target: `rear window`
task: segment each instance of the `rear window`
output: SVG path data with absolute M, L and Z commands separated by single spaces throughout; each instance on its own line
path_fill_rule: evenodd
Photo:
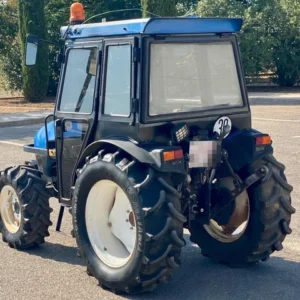
M 217 109 L 243 106 L 243 102 L 236 64 L 232 42 L 211 42 L 198 44 L 192 43 L 151 43 L 151 50 L 150 77 L 149 112 L 150 116 L 178 113 L 200 110 Z

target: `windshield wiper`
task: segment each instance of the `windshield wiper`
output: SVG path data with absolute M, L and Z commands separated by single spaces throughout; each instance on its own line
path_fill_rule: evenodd
M 77 102 L 75 112 L 79 112 L 81 107 L 83 103 L 83 100 L 86 94 L 92 78 L 92 75 L 91 74 L 87 74 L 87 76 L 84 83 L 81 93 Z

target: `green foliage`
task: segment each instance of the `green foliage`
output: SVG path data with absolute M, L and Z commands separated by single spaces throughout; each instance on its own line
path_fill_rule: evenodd
M 273 7 L 273 12 L 270 6 L 267 12 L 269 21 L 268 25 L 269 33 L 272 39 L 272 43 L 273 51 L 272 50 L 273 67 L 277 75 L 275 82 L 282 86 L 293 86 L 300 78 L 300 40 L 299 27 L 300 27 L 299 10 L 300 6 L 298 2 L 298 10 L 292 11 L 288 5 L 293 3 L 291 1 L 277 1 Z
M 48 68 L 49 59 L 48 58 L 48 46 L 42 43 L 39 43 L 36 66 L 25 67 L 25 52 L 26 38 L 28 33 L 36 35 L 43 39 L 47 39 L 47 31 L 44 7 L 44 0 L 19 0 L 18 13 L 19 11 L 19 30 L 21 46 L 22 60 L 23 89 L 23 93 L 26 100 L 33 102 L 38 102 L 43 100 L 47 94 L 48 82 L 49 75 Z
M 162 1 L 158 0 L 141 0 L 141 5 L 143 9 L 143 17 L 152 17 L 154 16 L 150 14 L 152 13 L 163 17 L 172 17 L 177 16 L 184 15 L 190 11 L 194 11 L 195 10 L 197 6 L 198 0 L 166 0 Z
M 142 14 L 142 12 L 138 10 L 127 11 L 123 12 L 112 12 L 112 11 L 124 9 L 141 9 L 140 0 L 116 0 L 106 1 L 84 0 L 80 1 L 84 7 L 86 20 L 98 14 L 105 14 L 89 20 L 92 22 L 101 22 L 102 18 L 105 18 L 110 21 L 125 19 L 140 18 Z M 69 0 L 50 0 L 45 3 L 45 8 L 48 30 L 48 38 L 53 41 L 56 41 L 60 39 L 60 28 L 69 24 L 70 10 L 71 4 L 77 1 Z M 56 63 L 55 59 L 58 49 L 54 47 L 50 47 L 49 62 L 50 66 L 50 74 L 48 90 L 48 95 L 55 96 L 57 90 L 60 71 L 60 66 Z
M 104 14 L 90 20 L 89 22 L 98 22 L 105 18 L 109 21 L 152 16 L 146 11 L 163 16 L 179 16 L 191 12 L 196 12 L 199 16 L 210 17 L 241 17 L 245 20 L 242 31 L 239 35 L 243 63 L 246 75 L 251 76 L 266 72 L 276 73 L 275 82 L 282 86 L 291 86 L 299 81 L 300 73 L 299 67 L 300 63 L 300 0 L 168 0 L 164 1 L 154 0 L 81 0 L 84 6 L 87 19 L 97 14 Z M 39 57 L 37 66 L 22 68 L 22 59 L 24 55 L 26 33 L 30 32 L 41 37 L 46 37 L 50 40 L 57 41 L 60 37 L 60 27 L 69 24 L 70 6 L 76 0 L 51 0 L 47 1 L 35 0 L 9 0 L 7 5 L 0 5 L 0 71 L 8 89 L 18 90 L 22 88 L 23 81 L 27 95 L 30 91 L 32 101 L 41 101 L 40 95 L 45 95 L 46 84 L 48 87 L 47 94 L 55 96 L 57 90 L 60 68 L 55 59 L 58 48 L 39 43 Z M 18 1 L 22 14 L 20 18 L 21 40 L 18 35 Z M 131 10 L 119 12 L 110 12 L 115 10 L 130 9 L 139 9 L 143 8 L 143 12 L 136 10 Z M 50 60 L 45 57 L 48 51 Z M 26 75 L 23 79 L 22 70 Z M 44 5 L 45 15 L 42 13 Z
M 246 1 L 224 0 L 203 0 L 199 3 L 197 12 L 199 16 L 219 17 L 243 17 L 244 23 L 239 39 L 241 47 L 242 57 L 244 68 L 247 75 L 256 75 L 263 72 L 271 72 L 276 74 L 275 82 L 282 86 L 292 86 L 296 84 L 300 76 L 299 62 L 300 64 L 300 37 L 299 33 L 300 21 L 300 6 L 298 0 L 258 0 Z
M 166 0 L 162 1 L 158 0 L 142 0 L 141 2 L 144 11 L 143 15 L 146 17 L 153 17 L 153 15 L 149 14 L 151 13 L 164 17 L 169 17 L 176 16 L 178 15 L 177 4 L 180 2 L 177 0 Z M 147 10 L 149 13 L 146 12 Z
M 198 0 L 183 0 L 178 2 L 176 7 L 179 15 L 182 16 L 186 15 L 190 13 L 192 13 L 196 10 L 198 2 Z
M 7 5 L 0 5 L 0 68 L 1 76 L 4 81 L 4 87 L 8 90 L 21 90 L 22 88 L 21 63 L 21 59 L 19 53 L 20 45 L 18 37 L 18 31 L 17 4 L 17 0 L 12 0 L 7 3 Z

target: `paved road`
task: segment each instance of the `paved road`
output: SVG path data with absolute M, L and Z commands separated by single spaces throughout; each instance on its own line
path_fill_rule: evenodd
M 232 269 L 215 263 L 202 257 L 198 248 L 189 242 L 182 254 L 182 266 L 169 284 L 160 286 L 154 293 L 126 298 L 133 299 L 184 299 L 217 300 L 256 300 L 260 299 L 285 300 L 299 299 L 300 289 L 300 195 L 299 175 L 300 141 L 300 107 L 253 107 L 253 126 L 258 129 L 271 134 L 274 142 L 275 152 L 276 157 L 287 166 L 286 174 L 289 182 L 294 186 L 293 204 L 299 212 L 294 216 L 291 226 L 294 232 L 285 240 L 283 251 L 275 253 L 270 260 L 247 269 Z M 26 300 L 37 299 L 124 299 L 98 287 L 96 280 L 87 276 L 81 259 L 76 256 L 76 247 L 75 240 L 70 237 L 71 223 L 70 217 L 68 214 L 64 220 L 61 234 L 56 232 L 51 228 L 51 236 L 47 239 L 47 243 L 38 249 L 24 252 L 14 251 L 0 241 L 0 299 L 22 299 Z M 29 127 L 0 129 L 0 169 L 15 163 L 21 163 L 26 159 L 31 159 L 31 155 L 22 153 L 21 144 L 31 142 L 31 138 L 38 126 L 27 126 Z M 52 206 L 55 210 L 52 216 L 53 221 L 57 219 L 58 206 L 55 201 L 51 201 Z M 188 231 L 185 236 L 188 242 Z

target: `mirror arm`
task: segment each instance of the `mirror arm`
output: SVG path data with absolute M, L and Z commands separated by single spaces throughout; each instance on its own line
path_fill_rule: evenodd
M 54 45 L 59 47 L 63 47 L 62 46 L 60 43 L 56 42 L 54 42 L 42 39 L 39 39 L 39 41 L 47 44 Z

